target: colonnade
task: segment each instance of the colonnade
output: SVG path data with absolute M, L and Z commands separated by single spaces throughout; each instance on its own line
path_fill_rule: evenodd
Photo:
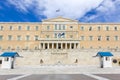
M 41 48 L 39 49 L 74 49 L 78 48 L 78 43 L 40 43 L 39 47 Z

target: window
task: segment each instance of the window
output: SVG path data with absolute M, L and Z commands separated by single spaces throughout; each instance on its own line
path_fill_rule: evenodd
M 73 35 L 70 35 L 70 38 L 73 38 Z
M 21 30 L 21 26 L 18 26 L 18 30 Z
M 25 49 L 28 50 L 29 48 L 27 45 Z
M 90 49 L 93 49 L 92 45 L 91 47 L 90 45 Z
M 46 35 L 46 38 L 49 38 L 49 35 Z
M 65 30 L 65 25 L 63 24 L 55 24 L 55 25 L 54 29 L 57 30 Z
M 8 40 L 12 40 L 12 35 L 8 35 Z
M 84 40 L 84 36 L 81 36 L 81 40 Z
M 36 50 L 38 50 L 38 47 L 36 46 L 33 48 Z
M 57 30 L 57 24 L 55 24 L 55 30 Z
M 101 46 L 97 47 L 100 49 L 101 49 Z
M 9 58 L 8 57 L 4 57 L 4 61 L 9 61 Z
M 39 40 L 38 39 L 38 35 L 35 35 L 35 41 Z
M 93 36 L 89 36 L 89 40 L 92 41 L 93 40 Z
M 116 36 L 114 37 L 115 41 L 118 41 L 119 40 L 118 36 Z
M 2 47 L 0 45 L 0 50 L 2 50 Z
M 65 30 L 65 25 L 63 25 L 63 30 Z
M 20 50 L 20 47 L 18 46 L 17 45 L 16 50 Z
M 73 26 L 70 26 L 70 28 L 73 28 Z
M 110 60 L 109 57 L 106 57 L 106 61 L 109 61 Z
M 108 46 L 107 48 L 109 49 L 111 47 Z
M 116 50 L 117 49 L 120 47 L 116 46 Z
M 61 30 L 61 24 L 59 24 L 59 30 Z
M 2 31 L 3 30 L 3 26 L 0 26 L 0 30 Z
M 83 32 L 84 28 L 85 27 L 80 27 L 80 31 L 81 29 Z
M 101 29 L 100 25 L 99 27 L 98 25 L 98 31 L 102 30 Z
M 114 27 L 114 30 L 117 31 L 118 30 L 117 27 Z
M 106 36 L 106 40 L 109 41 L 110 40 L 110 36 Z
M 30 26 L 27 26 L 27 30 L 29 31 L 30 30 Z
M 63 24 L 55 24 L 55 25 L 54 29 L 57 30 L 65 30 L 66 26 Z
M 7 49 L 10 50 L 11 48 L 9 45 Z
M 98 36 L 98 41 L 101 41 L 101 36 Z
M 2 41 L 3 40 L 3 36 L 1 34 L 0 36 L 0 41 Z
M 28 41 L 30 40 L 30 36 L 28 34 L 26 37 L 27 42 Z
M 54 36 L 54 38 L 57 38 L 57 33 L 55 33 Z
M 89 27 L 89 31 L 92 31 L 92 27 Z
M 109 27 L 107 25 L 106 30 L 107 31 L 109 31 Z
M 47 26 L 47 30 L 51 29 L 50 28 L 50 26 Z
M 35 30 L 38 31 L 39 27 L 37 26 L 36 25 Z
M 21 36 L 19 34 L 17 37 L 18 42 L 19 41 L 21 40 Z
M 83 49 L 84 49 L 84 46 L 80 47 Z
M 11 26 L 10 25 L 9 30 L 13 30 L 13 27 Z

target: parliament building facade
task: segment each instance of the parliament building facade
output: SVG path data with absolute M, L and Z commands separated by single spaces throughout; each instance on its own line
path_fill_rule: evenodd
M 95 65 L 99 64 L 99 59 L 95 57 L 94 56 L 100 51 L 108 51 L 112 52 L 114 56 L 113 59 L 117 59 L 118 63 L 117 65 L 119 65 L 120 39 L 120 23 L 85 23 L 79 22 L 79 21 L 61 17 L 57 17 L 57 18 L 48 19 L 44 20 L 41 22 L 1 22 L 0 25 L 0 49 L 1 53 L 5 51 L 15 51 L 19 53 L 19 54 L 24 57 L 17 59 L 17 65 L 53 65 L 57 64 L 68 65 L 74 65 L 72 64 L 79 65 Z

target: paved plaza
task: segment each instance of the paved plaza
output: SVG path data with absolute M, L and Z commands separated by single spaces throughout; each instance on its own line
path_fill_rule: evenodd
M 101 68 L 98 66 L 85 66 L 71 65 L 46 65 L 42 66 L 43 65 L 39 66 L 26 66 L 16 67 L 13 69 L 0 69 L 0 75 L 2 75 L 6 74 L 4 75 L 9 74 L 82 74 L 86 73 L 95 74 L 112 74 L 110 73 L 114 74 L 118 74 L 120 73 L 120 69 L 119 65 L 118 67 L 105 68 Z
M 119 77 L 120 74 L 26 74 L 18 75 L 14 75 L 10 74 L 12 75 L 0 75 L 0 80 L 120 80 L 120 75 Z
M 98 66 L 85 66 L 69 65 L 46 65 L 42 66 L 27 66 L 17 67 L 14 69 L 0 69 L 0 80 L 119 80 L 120 78 L 120 67 L 105 68 L 101 68 Z

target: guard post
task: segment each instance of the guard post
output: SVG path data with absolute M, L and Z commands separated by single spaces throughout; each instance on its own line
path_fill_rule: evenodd
M 16 57 L 20 57 L 18 53 L 16 52 L 3 52 L 0 56 L 3 57 L 2 60 L 1 68 L 6 69 L 14 69 L 14 65 Z

